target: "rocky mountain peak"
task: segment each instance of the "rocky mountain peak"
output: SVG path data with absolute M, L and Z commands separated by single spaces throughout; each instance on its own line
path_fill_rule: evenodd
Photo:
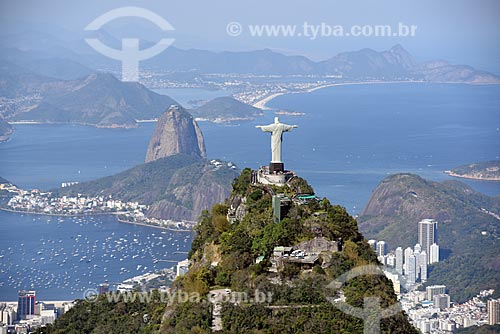
M 149 143 L 145 161 L 148 162 L 162 158 L 178 154 L 184 154 L 204 158 L 206 154 L 205 146 L 203 136 L 195 120 L 186 110 L 181 107 L 173 104 L 159 119 Z

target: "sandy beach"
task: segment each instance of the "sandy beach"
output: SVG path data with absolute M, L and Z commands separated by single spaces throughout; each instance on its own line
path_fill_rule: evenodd
M 275 93 L 265 97 L 265 98 L 259 100 L 253 104 L 251 105 L 254 107 L 264 110 L 268 110 L 271 108 L 266 107 L 266 103 L 279 96 L 286 94 L 288 94 L 288 92 L 281 92 L 279 93 Z

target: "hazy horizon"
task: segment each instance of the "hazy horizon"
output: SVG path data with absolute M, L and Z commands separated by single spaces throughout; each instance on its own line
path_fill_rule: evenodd
M 468 1 L 389 1 L 381 2 L 353 1 L 346 3 L 323 1 L 307 4 L 296 1 L 265 3 L 260 0 L 249 5 L 223 0 L 215 4 L 198 1 L 166 4 L 160 1 L 110 1 L 102 2 L 94 0 L 83 3 L 77 3 L 58 0 L 39 1 L 25 0 L 16 2 L 4 2 L 0 4 L 1 30 L 0 36 L 12 35 L 26 30 L 48 32 L 61 38 L 83 38 L 85 26 L 106 11 L 125 6 L 135 6 L 148 9 L 166 19 L 176 29 L 165 34 L 146 20 L 135 18 L 119 19 L 104 28 L 114 36 L 123 33 L 124 37 L 135 32 L 136 37 L 153 42 L 162 36 L 175 37 L 173 46 L 184 49 L 193 48 L 215 51 L 246 51 L 268 48 L 282 53 L 303 55 L 316 61 L 326 59 L 340 52 L 369 48 L 379 51 L 387 49 L 399 43 L 420 61 L 442 59 L 452 63 L 470 65 L 478 69 L 500 74 L 500 3 L 494 0 Z M 253 37 L 246 31 L 236 37 L 228 35 L 226 29 L 229 22 L 238 22 L 245 28 L 250 25 L 295 25 L 300 28 L 304 24 L 319 26 L 323 23 L 348 27 L 355 25 L 388 25 L 395 26 L 401 23 L 418 27 L 414 37 L 323 37 L 314 39 L 302 37 Z

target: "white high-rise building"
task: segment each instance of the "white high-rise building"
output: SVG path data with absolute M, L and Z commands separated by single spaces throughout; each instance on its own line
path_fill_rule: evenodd
M 430 248 L 429 263 L 430 264 L 439 262 L 439 246 L 437 243 L 433 243 Z
M 492 325 L 499 324 L 500 322 L 500 299 L 493 299 L 487 301 L 488 325 Z
M 407 268 L 407 272 L 405 274 L 406 279 L 408 284 L 414 284 L 416 281 L 417 268 L 416 265 L 416 259 L 415 255 L 411 254 L 408 258 Z
M 413 255 L 415 256 L 416 266 L 416 280 L 419 281 L 420 273 L 420 267 L 422 259 L 421 254 L 420 252 L 416 252 L 414 251 Z
M 391 267 L 395 267 L 395 255 L 392 253 L 390 253 L 386 255 L 386 265 Z
M 395 253 L 396 253 L 395 256 L 396 257 L 395 262 L 396 271 L 400 274 L 402 275 L 403 273 L 403 251 L 401 247 L 397 247 Z
M 384 256 L 386 253 L 386 242 L 384 241 L 378 241 L 376 244 L 376 250 L 377 256 Z
M 404 251 L 404 270 L 405 276 L 408 270 L 409 256 L 413 255 L 413 249 L 411 247 L 407 247 Z
M 416 253 L 420 253 L 422 250 L 422 248 L 420 244 L 418 243 L 416 244 L 415 244 L 414 248 L 414 252 Z
M 376 249 L 376 244 L 377 244 L 376 240 L 370 239 L 369 241 L 368 239 L 368 243 L 375 251 Z
M 427 263 L 429 263 L 430 248 L 432 244 L 437 243 L 437 226 L 438 222 L 433 219 L 424 219 L 418 223 L 418 242 L 420 245 L 422 250 L 425 250 L 428 256 Z
M 421 282 L 425 282 L 427 279 L 427 264 L 426 259 L 427 261 L 427 256 L 425 250 L 418 255 L 419 260 L 418 261 L 419 263 L 420 279 Z

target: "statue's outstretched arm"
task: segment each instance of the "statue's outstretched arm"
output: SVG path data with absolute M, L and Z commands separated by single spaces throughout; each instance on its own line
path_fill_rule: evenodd
M 294 128 L 298 128 L 298 126 L 296 125 L 285 125 L 283 130 L 285 131 L 289 131 Z
M 261 126 L 260 125 L 256 126 L 256 128 L 260 128 L 262 131 L 267 132 L 273 132 L 275 129 L 274 123 L 273 125 Z

